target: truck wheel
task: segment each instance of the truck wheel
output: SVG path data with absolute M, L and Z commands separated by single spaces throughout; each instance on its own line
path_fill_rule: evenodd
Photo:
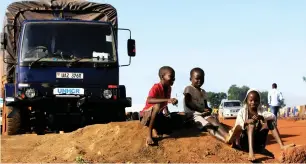
M 8 107 L 4 105 L 4 111 L 3 116 L 4 121 L 3 130 L 3 134 L 10 135 L 15 135 L 20 133 L 21 121 L 20 109 L 11 107 Z M 10 118 L 7 118 L 7 116 L 12 112 L 14 112 Z

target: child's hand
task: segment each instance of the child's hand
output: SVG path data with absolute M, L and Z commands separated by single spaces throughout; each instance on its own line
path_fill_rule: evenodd
M 208 112 L 205 112 L 201 113 L 201 116 L 206 117 L 204 116 L 208 116 L 212 113 Z
M 168 103 L 173 103 L 171 104 L 175 105 L 179 102 L 178 101 L 176 98 L 172 98 L 168 100 Z
M 264 117 L 261 115 L 259 115 L 257 116 L 259 120 L 264 121 Z
M 260 115 L 255 115 L 251 118 L 256 121 L 256 120 L 259 121 L 261 120 L 264 121 L 264 117 Z
M 255 121 L 253 119 L 249 119 L 245 121 L 247 122 L 245 123 L 249 124 L 253 124 Z
M 211 109 L 207 108 L 203 110 L 205 111 L 203 112 L 212 112 Z

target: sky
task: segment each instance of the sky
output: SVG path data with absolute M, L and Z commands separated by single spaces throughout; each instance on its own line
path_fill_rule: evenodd
M 170 107 L 171 111 L 182 111 L 183 88 L 190 84 L 189 77 L 190 70 L 195 67 L 201 67 L 205 72 L 205 83 L 203 87 L 206 91 L 221 92 L 227 92 L 228 88 L 233 84 L 240 86 L 244 85 L 261 90 L 269 90 L 274 82 L 278 84 L 278 88 L 283 94 L 288 106 L 306 104 L 306 84 L 301 78 L 306 75 L 305 63 L 306 59 L 306 0 L 289 1 L 283 0 L 256 0 L 251 1 L 235 0 L 230 1 L 226 0 L 194 0 L 190 1 L 176 0 L 169 0 L 165 1 L 159 0 L 152 1 L 132 0 L 127 1 L 121 0 L 91 0 L 95 2 L 106 2 L 117 8 L 119 27 L 132 29 L 132 38 L 136 40 L 136 57 L 132 58 L 132 64 L 128 67 L 122 67 L 120 71 L 120 84 L 125 85 L 127 89 L 127 95 L 132 97 L 133 105 L 132 110 L 142 110 L 149 91 L 153 84 L 159 82 L 158 71 L 161 66 L 167 65 L 173 67 L 176 72 L 176 79 L 172 91 L 172 96 L 179 98 L 179 107 Z M 119 56 L 120 64 L 128 64 L 128 59 L 126 48 L 126 42 L 129 37 L 128 33 L 124 31 L 119 31 Z M 3 18 L 6 6 L 13 1 L 0 0 L 0 17 Z

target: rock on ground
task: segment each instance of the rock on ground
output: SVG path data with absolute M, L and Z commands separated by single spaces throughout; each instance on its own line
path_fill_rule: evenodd
M 286 150 L 282 152 L 281 151 L 280 161 L 283 163 L 306 163 L 306 145 L 300 145 L 302 146 L 298 146 L 290 148 L 289 148 Z

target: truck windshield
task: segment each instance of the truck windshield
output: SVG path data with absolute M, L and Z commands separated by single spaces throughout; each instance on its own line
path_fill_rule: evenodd
M 107 24 L 96 23 L 72 22 L 32 22 L 25 25 L 23 39 L 22 37 L 21 61 L 34 61 L 42 57 L 44 57 L 39 61 L 58 62 L 71 62 L 81 58 L 80 62 L 116 62 L 116 54 L 115 43 L 113 39 L 113 34 L 111 26 Z M 57 54 L 55 58 L 53 54 Z
M 239 102 L 224 102 L 224 107 L 237 107 L 241 105 L 241 103 Z

